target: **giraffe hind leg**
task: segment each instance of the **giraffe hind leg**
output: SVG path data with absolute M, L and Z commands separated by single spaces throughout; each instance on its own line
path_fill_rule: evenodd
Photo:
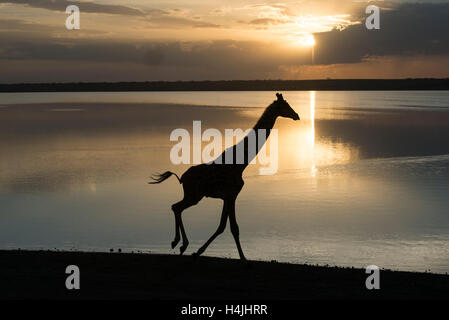
M 179 224 L 179 220 L 177 217 L 176 210 L 177 206 L 181 203 L 181 201 L 171 206 L 174 213 L 175 223 L 175 235 L 174 239 L 171 243 L 171 246 L 173 250 L 176 247 L 180 240 L 180 235 Z
M 188 247 L 189 242 L 183 225 L 182 216 L 182 212 L 186 209 L 198 203 L 200 199 L 185 198 L 172 206 L 172 209 L 174 213 L 175 219 L 175 237 L 171 244 L 173 249 L 179 243 L 180 239 L 180 233 L 182 237 L 182 244 L 180 248 L 180 254 L 182 255 Z

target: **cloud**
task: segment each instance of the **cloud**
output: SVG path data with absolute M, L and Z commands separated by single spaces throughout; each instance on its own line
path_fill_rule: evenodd
M 186 10 L 176 8 L 168 10 L 157 9 L 143 10 L 121 5 L 113 5 L 99 4 L 91 2 L 56 0 L 0 0 L 0 4 L 7 4 L 25 5 L 30 7 L 65 12 L 66 8 L 69 4 L 77 5 L 82 13 L 92 13 L 109 14 L 141 17 L 148 22 L 148 28 L 178 28 L 182 27 L 203 28 L 221 28 L 222 26 L 217 24 L 204 21 L 199 17 L 193 18 L 189 18 Z M 9 28 L 8 26 L 0 25 L 0 30 Z
M 279 19 L 265 18 L 258 18 L 260 19 L 255 19 L 250 21 L 249 24 L 258 25 L 275 25 L 280 24 L 289 23 L 292 21 L 288 20 Z
M 38 8 L 56 11 L 61 11 L 65 12 L 67 5 L 77 5 L 82 12 L 94 13 L 115 14 L 137 16 L 146 16 L 149 12 L 145 12 L 139 9 L 121 5 L 115 5 L 99 4 L 91 2 L 72 1 L 58 0 L 0 0 L 0 4 L 3 3 L 11 4 L 24 5 L 35 8 Z
M 260 9 L 268 14 L 272 14 L 288 16 L 292 16 L 293 14 L 290 9 L 286 4 L 282 4 L 280 3 L 278 4 L 259 4 L 249 6 L 252 8 L 256 8 Z
M 157 13 L 148 18 L 149 25 L 146 27 L 155 28 L 178 28 L 183 27 L 204 28 L 222 28 L 223 26 L 216 24 L 196 19 L 191 19 L 186 17 L 163 14 Z
M 42 24 L 34 23 L 18 19 L 3 19 L 5 20 L 0 20 L 0 32 L 6 31 L 9 32 L 30 32 L 28 33 L 35 32 L 50 32 L 54 29 L 52 27 Z
M 42 79 L 47 75 L 66 79 L 67 77 L 77 81 L 104 81 L 142 79 L 188 80 L 193 79 L 226 79 L 265 78 L 275 74 L 278 70 L 280 64 L 290 65 L 299 64 L 311 58 L 308 52 L 290 52 L 274 45 L 253 41 L 205 41 L 183 42 L 179 41 L 163 42 L 118 42 L 111 40 L 62 39 L 56 38 L 52 40 L 44 37 L 27 38 L 23 35 L 17 34 L 13 35 L 0 33 L 0 41 L 2 45 L 0 56 L 1 82 L 10 82 L 19 76 L 30 82 L 35 77 Z M 41 75 L 36 71 L 46 66 Z
M 314 34 L 316 42 L 315 51 L 315 63 L 322 64 L 349 63 L 359 62 L 370 57 L 393 55 L 414 55 L 421 54 L 428 55 L 449 54 L 449 43 L 448 39 L 449 29 L 449 3 L 416 3 L 412 4 L 403 4 L 393 10 L 381 10 L 380 17 L 380 30 L 367 30 L 364 23 L 350 26 L 343 30 L 335 30 Z
M 221 26 L 217 24 L 207 22 L 200 19 L 192 19 L 186 16 L 186 11 L 178 8 L 167 10 L 158 9 L 144 10 L 121 5 L 114 5 L 98 4 L 93 2 L 56 0 L 0 0 L 0 3 L 8 4 L 25 5 L 30 7 L 65 12 L 67 6 L 71 4 L 79 6 L 81 12 L 107 14 L 113 14 L 129 16 L 136 16 L 144 18 L 150 23 L 150 27 L 154 27 L 158 28 L 163 27 L 173 28 L 186 27 L 186 26 L 196 28 L 220 28 Z

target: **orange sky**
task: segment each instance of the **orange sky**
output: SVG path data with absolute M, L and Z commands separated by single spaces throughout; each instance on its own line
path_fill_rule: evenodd
M 161 1 L 133 0 L 83 1 L 47 0 L 0 0 L 0 66 L 2 70 L 0 82 L 103 81 L 258 79 L 379 78 L 426 77 L 449 77 L 449 46 L 447 38 L 449 9 L 448 1 L 413 3 L 406 1 L 384 1 L 375 3 L 381 7 L 381 30 L 367 30 L 364 26 L 366 2 L 342 0 L 265 1 L 169 0 Z M 65 7 L 70 3 L 78 4 L 81 12 L 81 30 L 67 30 L 65 26 Z

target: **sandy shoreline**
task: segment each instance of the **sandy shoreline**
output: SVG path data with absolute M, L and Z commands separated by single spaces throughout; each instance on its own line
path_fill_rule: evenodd
M 51 251 L 25 251 L 0 251 L 0 272 L 2 279 L 1 299 L 112 299 L 201 300 L 239 300 L 243 299 L 260 300 L 346 299 L 449 299 L 449 276 L 439 274 L 404 272 L 380 270 L 380 290 L 367 290 L 365 286 L 366 273 L 365 269 L 310 266 L 271 262 L 252 261 L 249 267 L 234 259 L 203 257 L 195 260 L 190 256 L 118 253 L 57 252 Z M 65 288 L 65 268 L 69 265 L 78 265 L 81 275 L 80 290 L 70 291 Z

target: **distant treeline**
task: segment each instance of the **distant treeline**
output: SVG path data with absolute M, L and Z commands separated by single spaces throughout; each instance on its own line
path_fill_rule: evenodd
M 172 82 L 160 81 L 138 82 L 117 82 L 113 83 L 103 82 L 59 83 L 29 83 L 7 84 L 0 84 L 0 92 L 75 92 L 98 91 L 214 91 L 267 91 L 308 90 L 449 90 L 449 78 L 444 79 L 345 79 L 307 80 L 241 80 L 219 81 L 176 81 Z

